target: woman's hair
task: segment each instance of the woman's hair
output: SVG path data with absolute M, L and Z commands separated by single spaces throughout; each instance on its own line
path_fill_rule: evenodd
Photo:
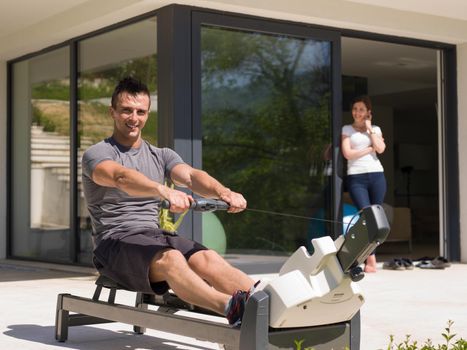
M 351 111 L 355 103 L 360 102 L 364 103 L 366 107 L 368 110 L 372 110 L 372 104 L 369 96 L 367 95 L 361 95 L 354 98 L 351 103 Z

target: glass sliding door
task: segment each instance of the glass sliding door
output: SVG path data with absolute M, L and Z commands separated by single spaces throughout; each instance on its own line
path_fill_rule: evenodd
M 49 261 L 70 261 L 70 111 L 69 48 L 65 47 L 21 61 L 12 64 L 12 145 L 12 167 L 11 174 L 12 208 L 11 225 L 12 249 L 11 254 L 16 257 Z
M 151 92 L 151 110 L 149 118 L 143 131 L 143 137 L 152 144 L 157 145 L 157 52 L 156 47 L 157 27 L 156 18 L 153 17 L 79 42 L 78 50 L 79 54 L 78 81 L 78 148 L 78 218 L 80 234 L 80 252 L 78 258 L 80 262 L 87 263 L 91 262 L 92 249 L 90 220 L 81 185 L 81 156 L 88 147 L 112 135 L 113 123 L 109 113 L 110 102 L 113 89 L 120 79 L 129 76 L 139 79 L 148 85 Z
M 332 78 L 331 41 L 303 37 L 242 30 L 211 25 L 201 25 L 200 41 L 202 167 L 231 189 L 243 193 L 250 209 L 238 215 L 216 212 L 215 218 L 202 217 L 204 243 L 214 226 L 225 232 L 226 245 L 220 249 L 222 253 L 278 255 L 288 255 L 301 245 L 308 245 L 309 239 L 329 234 L 330 225 L 325 220 L 330 217 L 332 163 Z

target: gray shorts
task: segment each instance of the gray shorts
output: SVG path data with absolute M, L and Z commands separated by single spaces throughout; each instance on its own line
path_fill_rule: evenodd
M 151 229 L 150 228 L 120 235 L 110 236 L 100 241 L 94 251 L 93 263 L 100 274 L 105 275 L 124 287 L 130 290 L 146 293 L 150 293 L 163 294 L 170 288 L 166 282 L 151 283 L 149 280 L 149 272 L 150 264 L 155 255 L 160 251 L 168 248 L 175 249 L 181 252 L 187 260 L 195 253 L 202 250 L 208 250 L 203 245 L 183 237 L 158 229 Z

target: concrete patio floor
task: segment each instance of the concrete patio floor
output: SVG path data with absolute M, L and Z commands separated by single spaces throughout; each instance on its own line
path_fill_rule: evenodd
M 218 345 L 149 329 L 145 335 L 135 335 L 129 325 L 118 323 L 73 327 L 69 330 L 69 340 L 65 343 L 57 343 L 54 338 L 54 324 L 57 293 L 70 293 L 91 298 L 94 288 L 95 276 L 92 269 L 48 264 L 8 260 L 0 260 L 0 349 L 19 349 L 24 350 L 53 349 L 114 350 L 159 349 L 163 350 L 184 349 L 219 349 Z M 378 273 L 368 275 L 359 283 L 367 300 L 361 310 L 362 320 L 361 350 L 386 349 L 389 343 L 389 334 L 394 335 L 397 343 L 403 342 L 407 333 L 421 345 L 429 338 L 436 344 L 444 342 L 441 335 L 449 320 L 454 321 L 453 330 L 460 337 L 467 338 L 467 264 L 454 264 L 445 270 L 424 270 L 417 268 L 413 270 L 401 271 L 382 270 L 380 263 Z M 134 300 L 134 293 L 124 292 L 117 295 L 117 302 L 133 304 Z

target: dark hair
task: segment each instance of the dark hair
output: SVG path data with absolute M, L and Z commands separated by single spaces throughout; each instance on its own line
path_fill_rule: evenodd
M 115 109 L 118 101 L 119 95 L 125 92 L 130 95 L 135 96 L 141 93 L 146 94 L 150 99 L 150 93 L 148 88 L 145 84 L 138 80 L 129 76 L 119 81 L 113 92 L 111 100 L 111 106 Z
M 361 95 L 356 97 L 352 100 L 352 101 L 350 106 L 352 111 L 352 109 L 355 103 L 360 102 L 364 103 L 364 104 L 368 110 L 372 110 L 372 104 L 369 96 L 367 95 Z

